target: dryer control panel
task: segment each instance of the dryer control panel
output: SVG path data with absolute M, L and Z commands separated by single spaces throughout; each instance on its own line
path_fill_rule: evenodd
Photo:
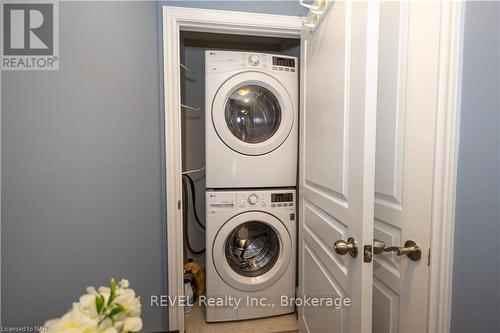
M 224 51 L 214 50 L 207 50 L 205 53 L 205 69 L 206 73 L 213 72 L 218 72 L 233 71 L 239 69 L 246 69 L 250 70 L 255 69 L 272 72 L 276 74 L 293 77 L 298 77 L 298 58 L 294 57 L 276 54 L 271 54 L 251 52 Z
M 259 210 L 263 211 L 284 210 L 295 211 L 295 190 L 284 189 L 282 190 L 263 191 L 261 190 L 229 191 L 207 191 L 206 196 L 207 212 L 208 214 L 212 213 L 242 210 Z

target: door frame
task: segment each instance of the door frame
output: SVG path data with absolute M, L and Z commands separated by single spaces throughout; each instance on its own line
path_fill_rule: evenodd
M 181 119 L 180 98 L 181 94 L 179 61 L 180 49 L 180 31 L 189 31 L 249 35 L 271 37 L 300 38 L 303 21 L 303 17 L 255 13 L 180 7 L 162 6 L 163 32 L 164 108 L 165 158 L 166 218 L 163 228 L 165 234 L 164 241 L 164 246 L 167 250 L 166 262 L 168 275 L 167 280 L 168 295 L 183 295 L 183 239 L 181 202 L 182 194 L 182 178 Z M 184 312 L 182 307 L 168 306 L 169 321 L 168 330 L 184 332 Z
M 183 246 L 182 213 L 180 206 L 182 195 L 182 179 L 181 118 L 180 97 L 181 93 L 179 60 L 180 48 L 180 31 L 189 31 L 248 35 L 272 37 L 300 38 L 304 17 L 182 7 L 162 6 L 162 14 L 163 86 L 164 92 L 163 101 L 165 160 L 166 218 L 163 222 L 163 245 L 166 250 L 165 262 L 167 275 L 167 295 L 183 295 Z M 439 61 L 437 114 L 432 220 L 431 225 L 431 242 L 432 256 L 430 263 L 428 321 L 428 332 L 450 332 L 453 261 L 455 196 L 459 134 L 459 112 L 460 108 L 463 26 L 463 4 L 459 2 L 442 3 Z M 168 330 L 184 332 L 184 312 L 182 307 L 168 306 Z
M 439 53 L 438 84 L 435 144 L 434 171 L 430 244 L 432 251 L 429 255 L 430 274 L 429 279 L 428 319 L 427 332 L 450 332 L 452 295 L 453 262 L 457 173 L 459 146 L 460 112 L 462 80 L 462 58 L 464 15 L 465 4 L 461 2 L 442 2 L 441 7 L 441 19 Z

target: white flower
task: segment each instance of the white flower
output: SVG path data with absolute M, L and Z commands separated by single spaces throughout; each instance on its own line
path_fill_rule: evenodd
M 127 279 L 123 279 L 119 282 L 118 286 L 121 288 L 125 289 L 129 288 L 129 284 L 130 285 L 128 280 Z
M 106 318 L 98 325 L 100 331 L 107 332 L 109 328 L 116 328 L 116 325 L 113 325 L 112 319 Z
M 96 305 L 96 295 L 86 294 L 82 296 L 81 296 L 79 300 L 79 303 L 76 305 L 82 313 L 83 312 L 93 318 L 97 318 L 98 316 Z
M 108 287 L 104 287 L 102 286 L 98 288 L 98 290 L 99 294 L 103 295 L 105 297 L 109 297 L 109 296 L 111 293 L 111 289 Z
M 96 289 L 94 288 L 96 287 L 87 287 L 86 289 L 87 293 L 92 295 L 96 295 L 98 294 Z
M 54 320 L 48 321 L 45 325 L 47 328 L 46 333 L 95 333 L 99 332 L 96 320 L 94 320 L 79 311 L 73 309 L 58 320 Z
M 125 314 L 130 317 L 139 317 L 141 313 L 141 307 L 140 298 L 135 297 L 135 292 L 131 289 L 124 289 L 116 298 L 113 303 L 121 304 L 125 309 Z
M 87 294 L 84 295 L 79 298 L 79 300 L 80 304 L 85 307 L 89 307 L 93 305 L 95 305 L 95 301 L 96 297 L 95 295 Z
M 51 320 L 46 322 L 47 333 L 118 333 L 137 332 L 141 330 L 143 325 L 140 318 L 141 310 L 140 298 L 136 296 L 134 291 L 129 288 L 129 282 L 123 278 L 117 285 L 112 279 L 111 287 L 116 287 L 113 300 L 110 303 L 111 293 L 111 288 L 106 287 L 101 287 L 97 290 L 93 287 L 87 287 L 87 294 L 80 297 L 78 302 L 73 303 L 72 309 L 59 319 Z M 118 309 L 124 310 L 111 316 L 112 311 Z M 100 314 L 97 311 L 97 303 L 101 308 Z
M 126 332 L 137 332 L 141 330 L 143 325 L 142 322 L 142 320 L 138 317 L 130 317 L 132 318 L 128 318 L 125 320 L 123 330 Z
M 98 291 L 98 295 L 99 294 L 104 297 L 104 304 L 107 304 L 111 294 L 111 292 L 110 288 L 106 287 L 99 287 Z
M 119 333 L 119 332 L 115 327 L 111 327 L 103 331 L 103 333 Z

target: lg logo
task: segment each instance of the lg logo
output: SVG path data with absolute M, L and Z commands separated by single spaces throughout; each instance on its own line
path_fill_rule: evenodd
M 58 2 L 49 0 L 44 1 L 30 0 L 34 3 L 24 3 L 21 1 L 15 1 L 7 0 L 2 2 L 1 8 L 2 12 L 1 16 L 3 20 L 2 26 L 2 56 L 1 69 L 6 70 L 58 70 L 58 22 L 57 18 L 58 12 Z
M 3 12 L 4 16 L 4 55 L 53 55 L 53 4 L 4 4 Z

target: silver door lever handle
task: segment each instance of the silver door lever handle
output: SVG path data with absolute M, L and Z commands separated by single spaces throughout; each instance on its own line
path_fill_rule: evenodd
M 405 242 L 404 246 L 400 247 L 394 246 L 390 247 L 386 247 L 384 242 L 374 238 L 373 249 L 373 254 L 379 254 L 383 252 L 392 252 L 398 256 L 406 255 L 410 259 L 413 261 L 420 261 L 422 253 L 421 248 L 420 248 L 415 241 L 409 240 Z

